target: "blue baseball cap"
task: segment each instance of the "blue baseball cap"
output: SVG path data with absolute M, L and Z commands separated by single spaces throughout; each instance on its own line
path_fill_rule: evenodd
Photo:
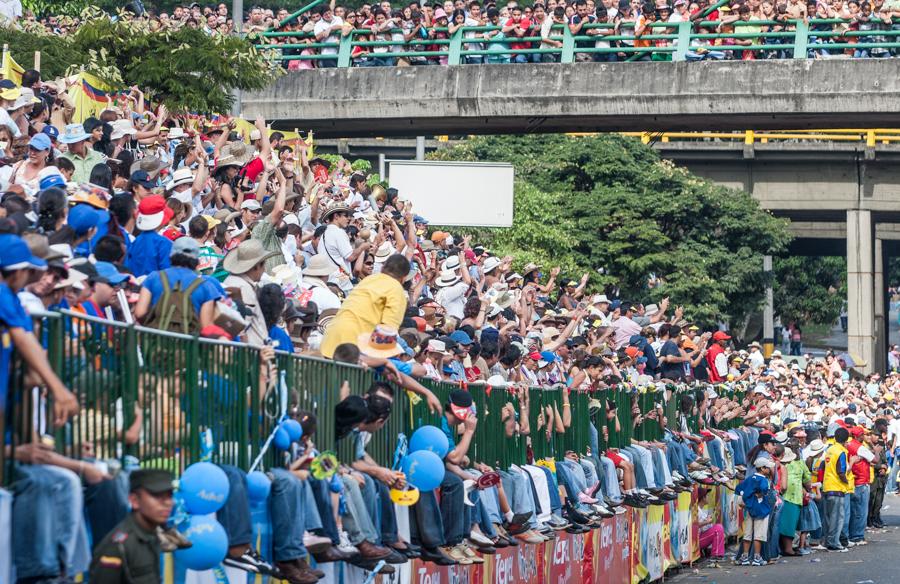
M 33 269 L 44 270 L 47 266 L 47 262 L 33 254 L 23 239 L 16 235 L 15 234 L 0 234 L 0 249 L 4 250 L 0 258 L 0 269 L 10 271 L 25 269 Z
M 60 174 L 51 174 L 41 179 L 39 183 L 39 190 L 43 191 L 44 190 L 53 187 L 60 187 L 65 188 L 66 184 L 65 178 Z
M 408 344 L 403 338 L 398 336 L 397 339 L 398 344 L 409 357 L 415 357 L 415 352 Z
M 544 351 L 540 353 L 542 361 L 549 363 L 555 363 L 560 359 L 553 352 L 549 351 Z
M 95 267 L 99 277 L 99 281 L 107 283 L 111 285 L 117 285 L 129 279 L 129 275 L 120 273 L 112 263 L 100 261 L 95 263 Z
M 450 339 L 460 345 L 472 345 L 473 341 L 466 332 L 460 330 L 456 330 L 450 335 Z
M 79 236 L 86 234 L 91 228 L 95 228 L 102 223 L 109 221 L 109 216 L 108 212 L 99 210 L 88 204 L 78 204 L 70 208 L 67 219 L 67 223 L 76 233 Z
M 59 130 L 54 126 L 49 124 L 44 126 L 42 133 L 47 135 L 51 140 L 56 140 L 59 135 Z
M 43 133 L 38 133 L 31 138 L 29 142 L 29 147 L 41 151 L 48 150 L 52 150 L 52 144 L 49 136 Z

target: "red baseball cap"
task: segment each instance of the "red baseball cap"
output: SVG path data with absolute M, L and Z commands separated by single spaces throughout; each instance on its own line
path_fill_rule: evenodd
M 638 348 L 633 346 L 625 347 L 625 352 L 630 358 L 634 359 L 638 357 L 643 356 L 643 352 L 638 349 Z
M 730 340 L 731 338 L 728 334 L 722 331 L 718 331 L 713 334 L 713 340 L 717 341 L 724 340 Z
M 863 427 L 859 426 L 854 426 L 850 428 L 849 427 L 849 432 L 853 437 L 857 437 L 865 433 L 865 429 Z

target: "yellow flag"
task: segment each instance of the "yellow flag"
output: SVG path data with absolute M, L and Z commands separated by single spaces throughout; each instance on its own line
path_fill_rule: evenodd
M 68 89 L 68 94 L 75 108 L 72 123 L 81 123 L 88 117 L 98 117 L 102 111 L 114 105 L 112 99 L 111 88 L 96 77 L 88 73 L 83 72 L 78 75 L 77 81 Z
M 16 85 L 21 86 L 23 74 L 25 70 L 13 59 L 9 51 L 5 51 L 3 54 L 2 73 L 4 79 L 12 80 Z

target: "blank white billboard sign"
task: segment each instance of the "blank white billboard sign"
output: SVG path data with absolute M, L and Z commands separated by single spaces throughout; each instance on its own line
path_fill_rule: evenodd
M 437 225 L 462 226 L 511 227 L 513 220 L 514 167 L 507 163 L 480 162 L 403 161 L 391 161 L 389 168 L 389 185 L 397 189 L 400 196 L 413 203 L 413 211 Z

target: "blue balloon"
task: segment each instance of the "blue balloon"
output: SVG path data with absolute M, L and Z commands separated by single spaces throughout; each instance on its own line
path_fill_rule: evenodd
M 198 462 L 188 467 L 180 478 L 179 485 L 179 492 L 184 501 L 186 510 L 190 513 L 196 515 L 204 515 L 217 512 L 224 504 L 229 494 L 230 486 L 227 476 L 224 471 L 213 463 L 205 462 Z
M 275 432 L 273 441 L 276 447 L 281 450 L 289 450 L 291 443 L 291 439 L 289 433 L 280 425 Z
M 281 423 L 281 427 L 285 429 L 289 436 L 291 441 L 295 442 L 299 441 L 303 434 L 302 426 L 299 422 L 293 419 L 288 419 Z
M 342 493 L 344 488 L 343 483 L 336 473 L 332 477 L 329 483 L 329 487 L 332 492 L 338 494 Z
M 200 571 L 212 569 L 219 565 L 226 556 L 228 549 L 228 537 L 223 526 L 212 517 L 194 515 L 190 517 L 186 527 L 181 530 L 182 534 L 194 544 L 189 548 L 175 551 L 175 560 L 190 569 Z
M 404 457 L 401 463 L 401 469 L 406 476 L 407 482 L 421 491 L 430 491 L 439 487 L 444 477 L 445 469 L 442 459 L 436 453 L 426 450 L 421 450 L 411 453 Z
M 449 451 L 449 441 L 446 435 L 439 428 L 429 425 L 418 428 L 413 434 L 409 443 L 409 452 L 415 452 L 425 450 L 433 452 L 440 458 L 443 459 Z
M 271 482 L 267 475 L 259 471 L 254 471 L 247 474 L 247 493 L 248 499 L 252 502 L 260 502 L 265 500 L 269 495 L 271 488 Z

